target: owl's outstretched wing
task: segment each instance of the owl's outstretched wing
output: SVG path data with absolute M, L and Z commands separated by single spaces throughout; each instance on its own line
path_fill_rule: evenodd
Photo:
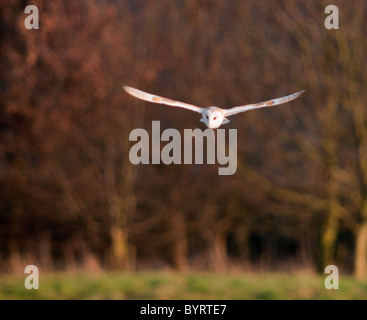
M 203 109 L 197 106 L 177 101 L 151 94 L 145 92 L 128 86 L 123 86 L 124 90 L 131 95 L 137 98 L 142 100 L 160 104 L 163 104 L 171 106 L 183 108 L 196 112 L 201 113 Z
M 280 98 L 270 100 L 262 102 L 255 104 L 251 104 L 243 106 L 239 106 L 228 109 L 224 109 L 225 115 L 226 117 L 234 115 L 243 112 L 254 109 L 262 108 L 266 107 L 270 107 L 288 102 L 297 98 L 306 90 L 303 90 L 296 93 Z

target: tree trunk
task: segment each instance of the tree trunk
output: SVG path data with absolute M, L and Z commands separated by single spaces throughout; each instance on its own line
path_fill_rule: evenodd
M 334 263 L 335 244 L 338 231 L 338 219 L 332 209 L 328 214 L 328 218 L 324 230 L 322 234 L 322 264 L 321 268 L 323 271 L 326 266 Z
M 355 251 L 354 266 L 354 270 L 355 276 L 359 279 L 366 279 L 367 274 L 367 220 L 366 220 L 359 226 L 361 227 L 357 230 L 356 237 L 356 244 Z
M 112 253 L 112 263 L 113 267 L 120 269 L 120 268 L 126 270 L 127 267 L 128 249 L 127 235 L 126 234 L 122 229 L 117 226 L 113 226 L 111 227 Z
M 324 147 L 326 155 L 325 162 L 326 160 L 326 169 L 328 176 L 328 193 L 329 209 L 327 221 L 322 236 L 322 271 L 328 265 L 333 264 L 334 260 L 335 246 L 338 231 L 338 206 L 335 204 L 338 202 L 339 188 L 339 183 L 337 179 L 338 158 L 337 155 L 337 142 L 335 130 L 334 120 L 336 116 L 337 106 L 330 95 L 327 104 L 327 111 L 325 120 Z M 329 68 L 328 64 L 324 67 Z
M 211 270 L 217 272 L 224 271 L 227 269 L 228 265 L 228 259 L 226 247 L 226 240 L 224 235 L 221 235 L 217 233 L 218 234 L 209 234 L 211 235 L 207 238 L 209 245 L 208 257 L 209 259 L 209 270 Z
M 116 158 L 118 158 L 118 151 L 122 153 L 124 150 L 118 149 L 116 140 L 112 139 L 107 141 L 105 163 L 105 190 L 106 196 L 109 206 L 109 214 L 111 218 L 110 236 L 111 238 L 111 256 L 110 260 L 112 267 L 126 270 L 134 264 L 135 255 L 130 257 L 128 237 L 128 224 L 132 219 L 135 213 L 136 205 L 136 200 L 134 187 L 136 178 L 136 168 L 127 161 L 121 165 L 121 170 L 116 170 Z M 119 173 L 122 179 L 117 179 Z
M 187 269 L 188 264 L 187 260 L 188 248 L 188 242 L 186 230 L 186 222 L 182 213 L 178 211 L 172 213 L 171 218 L 170 225 L 171 223 L 171 229 L 173 233 L 172 254 L 172 262 L 174 270 L 181 271 Z

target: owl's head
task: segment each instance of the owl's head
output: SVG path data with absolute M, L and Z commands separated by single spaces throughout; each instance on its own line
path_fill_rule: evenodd
M 209 107 L 205 109 L 204 109 L 202 113 L 203 117 L 199 120 L 205 123 L 209 129 L 215 129 L 220 128 L 221 124 L 227 123 L 230 121 L 224 117 L 224 113 L 222 109 L 215 107 Z

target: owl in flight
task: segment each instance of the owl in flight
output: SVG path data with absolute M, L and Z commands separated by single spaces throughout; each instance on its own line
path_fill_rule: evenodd
M 168 105 L 171 106 L 183 108 L 202 114 L 200 121 L 205 123 L 208 128 L 215 129 L 219 128 L 223 124 L 230 122 L 226 117 L 250 110 L 255 109 L 266 107 L 270 107 L 282 104 L 295 99 L 301 95 L 305 91 L 303 90 L 298 92 L 284 97 L 270 100 L 263 102 L 241 106 L 234 107 L 229 109 L 223 109 L 213 106 L 203 108 L 193 105 L 177 101 L 144 92 L 140 90 L 127 86 L 123 86 L 124 90 L 131 95 L 139 99 L 155 103 Z

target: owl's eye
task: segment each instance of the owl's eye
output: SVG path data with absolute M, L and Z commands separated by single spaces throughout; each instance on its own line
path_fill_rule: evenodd
M 214 117 L 213 120 L 216 120 L 217 118 L 218 117 Z
M 209 117 L 210 116 L 206 115 L 206 118 L 209 119 Z

